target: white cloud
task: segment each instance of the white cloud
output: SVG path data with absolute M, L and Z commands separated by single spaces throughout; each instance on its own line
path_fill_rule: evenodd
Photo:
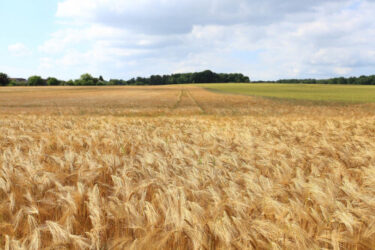
M 362 74 L 373 74 L 369 70 L 375 63 L 375 1 L 365 0 L 293 0 L 289 1 L 269 0 L 232 0 L 203 0 L 199 1 L 181 0 L 141 0 L 137 1 L 111 0 L 64 0 L 58 4 L 57 17 L 65 22 L 62 29 L 55 32 L 38 48 L 44 59 L 41 64 L 54 65 L 68 74 L 73 71 L 106 73 L 110 76 L 128 78 L 140 74 L 145 75 L 209 69 L 217 71 L 232 72 L 242 72 L 254 79 L 271 79 L 293 77 L 329 77 L 337 75 Z
M 84 27 L 68 28 L 59 30 L 51 34 L 51 38 L 38 47 L 39 51 L 52 54 L 61 52 L 71 46 L 78 45 L 81 43 L 94 42 L 100 40 L 111 40 L 119 39 L 123 36 L 125 32 L 123 30 L 97 24 L 95 24 L 88 27 Z
M 14 56 L 27 56 L 31 54 L 31 51 L 22 43 L 16 43 L 8 46 L 8 51 Z
M 232 25 L 237 24 L 260 25 L 264 25 L 285 19 L 291 14 L 305 13 L 314 12 L 314 9 L 327 1 L 321 0 L 291 0 L 287 1 L 271 0 L 235 0 L 231 1 L 223 0 L 202 0 L 198 1 L 184 0 L 140 0 L 136 1 L 122 0 L 85 0 L 81 1 L 71 0 L 66 0 L 58 4 L 57 17 L 70 18 L 72 21 L 93 22 L 134 30 L 138 32 L 155 34 L 186 33 L 190 32 L 195 25 Z M 332 3 L 343 3 L 348 2 L 345 0 L 331 0 Z

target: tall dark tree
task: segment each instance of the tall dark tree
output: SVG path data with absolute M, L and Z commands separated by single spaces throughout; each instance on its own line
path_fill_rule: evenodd
M 7 74 L 3 73 L 0 73 L 0 86 L 5 86 L 9 84 L 10 82 L 10 80 Z

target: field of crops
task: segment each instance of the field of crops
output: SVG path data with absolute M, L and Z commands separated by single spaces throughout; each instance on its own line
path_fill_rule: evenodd
M 239 95 L 222 94 L 191 86 L 166 86 L 162 87 L 102 87 L 0 88 L 0 248 L 13 249 L 270 249 L 375 249 L 375 104 L 321 104 L 314 105 Z
M 375 86 L 369 86 L 363 85 L 359 86 L 351 85 L 303 84 L 270 84 L 257 83 L 253 84 L 202 84 L 201 86 L 207 89 L 222 92 L 247 95 L 295 100 L 326 102 L 327 103 L 331 102 L 350 103 L 362 103 L 375 102 Z

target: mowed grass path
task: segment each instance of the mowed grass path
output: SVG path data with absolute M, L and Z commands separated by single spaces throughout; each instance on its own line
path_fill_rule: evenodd
M 199 86 L 209 90 L 245 95 L 278 98 L 293 100 L 302 100 L 322 102 L 358 103 L 364 103 L 375 102 L 375 86 L 341 85 L 304 84 L 260 84 L 256 83 L 252 84 L 241 84 L 231 83 L 229 84 L 200 84 Z

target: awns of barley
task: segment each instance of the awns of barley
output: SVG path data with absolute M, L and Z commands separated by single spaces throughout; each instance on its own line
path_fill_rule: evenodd
M 9 249 L 229 249 L 375 249 L 375 141 L 373 137 L 375 122 L 374 118 L 353 119 L 342 117 L 327 119 L 271 118 L 234 117 L 222 118 L 205 117 L 193 118 L 139 118 L 67 116 L 11 116 L 3 117 L 0 132 L 0 248 Z

